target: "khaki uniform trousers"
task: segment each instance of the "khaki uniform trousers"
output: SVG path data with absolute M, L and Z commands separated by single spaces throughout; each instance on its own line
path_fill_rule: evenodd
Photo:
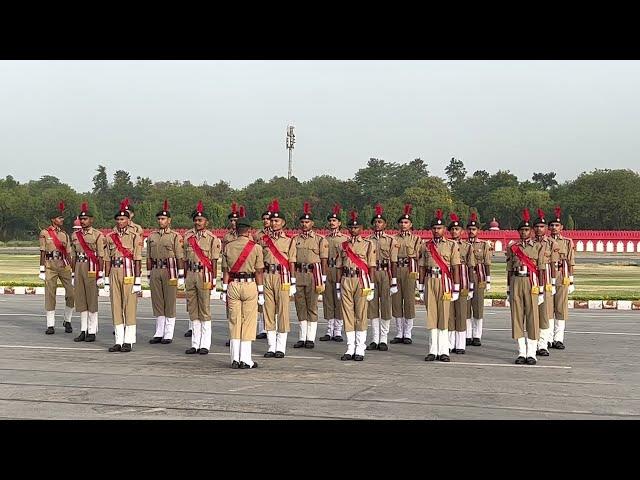
M 345 332 L 364 331 L 368 330 L 367 307 L 367 303 L 366 296 L 363 296 L 363 291 L 358 277 L 353 277 L 343 276 L 341 280 L 341 295 L 342 313 L 344 321 L 344 326 Z
M 110 297 L 113 321 L 114 325 L 126 324 L 124 326 L 131 326 L 136 325 L 136 321 L 137 295 L 132 291 L 133 284 L 124 285 L 124 272 L 122 267 L 115 267 L 111 269 L 109 277 L 110 281 Z
M 476 280 L 475 272 L 474 274 L 470 275 L 470 282 L 474 283 L 474 295 L 471 301 L 467 301 L 467 313 L 466 318 L 468 319 L 473 318 L 477 320 L 483 318 L 484 305 L 485 291 L 485 287 L 481 288 Z
M 385 320 L 391 320 L 391 308 L 392 302 L 390 290 L 390 280 L 388 271 L 382 270 L 375 270 L 373 280 L 375 284 L 374 297 L 372 301 L 368 302 L 368 319 L 379 318 Z M 396 295 L 400 294 L 399 290 Z
M 561 272 L 559 272 L 556 279 L 556 294 L 553 299 L 554 311 L 553 318 L 560 320 L 568 320 L 568 285 L 563 285 L 563 278 Z
M 442 278 L 431 278 L 427 277 L 425 280 L 425 305 L 427 313 L 426 329 L 433 329 L 448 330 L 451 305 L 451 301 L 443 300 L 444 289 L 442 285 Z
M 315 290 L 315 285 L 313 277 L 313 273 L 305 273 L 301 271 L 297 271 L 295 276 L 297 284 L 296 292 L 294 296 L 295 304 L 298 320 L 300 322 L 304 321 L 317 322 L 318 318 L 317 312 L 318 310 L 318 294 Z
M 89 262 L 76 262 L 74 296 L 76 311 L 81 312 L 88 311 L 92 313 L 98 312 L 98 287 L 96 281 L 96 277 L 92 278 L 88 277 Z
M 467 296 L 461 292 L 458 300 L 449 302 L 450 303 L 448 329 L 450 332 L 454 331 L 459 332 L 466 332 L 466 326 L 467 312 L 471 301 L 467 300 Z M 474 296 L 475 298 L 475 291 Z
M 167 318 L 176 318 L 176 304 L 177 286 L 169 286 L 169 271 L 165 268 L 153 268 L 151 271 L 150 280 L 151 296 L 153 312 L 155 317 L 163 316 Z
M 392 313 L 393 317 L 398 318 L 412 319 L 415 318 L 415 300 L 416 280 L 410 274 L 408 267 L 402 267 L 398 266 L 397 271 L 398 293 L 392 296 Z
M 290 320 L 289 307 L 290 301 L 289 290 L 282 290 L 282 281 L 280 273 L 266 273 L 264 276 L 264 292 L 265 302 L 263 306 L 265 330 L 270 331 L 277 331 L 281 333 L 286 333 L 290 331 Z
M 342 319 L 342 310 L 340 300 L 337 299 L 337 291 L 335 285 L 337 281 L 337 267 L 329 267 L 327 274 L 327 281 L 325 285 L 325 290 L 323 293 L 323 310 L 324 318 L 328 320 L 335 319 Z
M 229 331 L 230 339 L 245 341 L 255 341 L 257 324 L 257 300 L 258 296 L 257 285 L 255 282 L 246 282 L 230 281 L 227 290 L 227 300 L 229 315 Z
M 52 261 L 48 260 L 45 263 L 46 267 L 45 274 L 45 311 L 54 311 L 56 307 L 56 291 L 59 278 L 65 290 L 65 303 L 67 307 L 74 308 L 74 289 L 71 283 L 71 270 L 64 267 L 61 260 Z
M 187 306 L 187 310 L 190 320 L 211 321 L 210 308 L 210 289 L 204 287 L 203 277 L 202 272 L 188 271 L 186 275 L 185 284 L 185 294 Z
M 539 328 L 542 329 L 546 329 L 550 327 L 549 319 L 553 318 L 554 298 L 551 292 L 544 291 L 544 302 L 538 306 Z M 537 305 L 537 298 L 536 303 Z
M 526 326 L 527 337 L 531 340 L 538 340 L 539 336 L 539 320 L 537 300 L 538 295 L 531 292 L 531 285 L 528 277 L 521 277 L 513 276 L 511 279 L 512 283 L 510 288 L 511 294 L 510 304 L 512 325 L 512 338 L 517 339 L 525 336 L 524 330 Z

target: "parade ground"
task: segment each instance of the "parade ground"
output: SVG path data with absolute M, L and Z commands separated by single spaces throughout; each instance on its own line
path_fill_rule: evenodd
M 286 357 L 265 359 L 266 339 L 253 342 L 253 357 L 260 367 L 249 370 L 231 370 L 228 348 L 224 346 L 228 331 L 222 302 L 212 300 L 213 342 L 209 355 L 184 355 L 191 341 L 183 336 L 188 327 L 184 300 L 179 300 L 174 343 L 167 345 L 147 343 L 156 328 L 149 298 L 139 299 L 137 342 L 132 353 L 109 353 L 106 349 L 114 343 L 108 299 L 100 298 L 100 325 L 96 343 L 72 342 L 79 333 L 79 315 L 73 314 L 73 333 L 65 334 L 62 325 L 63 298 L 59 296 L 55 335 L 44 335 L 46 326 L 41 295 L 0 296 L 0 418 L 5 419 L 331 419 L 470 419 L 640 419 L 640 311 L 570 310 L 565 337 L 566 350 L 550 350 L 551 357 L 539 357 L 537 366 L 515 366 L 516 342 L 512 340 L 508 308 L 485 308 L 484 330 L 481 347 L 468 346 L 466 355 L 451 354 L 451 363 L 423 361 L 427 351 L 424 306 L 418 305 L 412 345 L 389 345 L 389 352 L 367 352 L 363 362 L 339 361 L 347 344 L 317 341 L 315 349 L 292 349 L 298 335 L 295 308 L 291 308 L 293 331 L 289 335 Z M 327 323 L 321 319 L 317 337 L 323 336 Z M 390 339 L 396 329 L 392 320 Z

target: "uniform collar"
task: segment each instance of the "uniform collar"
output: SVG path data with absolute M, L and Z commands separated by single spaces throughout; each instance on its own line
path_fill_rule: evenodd
M 128 233 L 128 226 L 121 230 L 121 229 L 116 226 L 116 231 L 120 237 Z
M 51 228 L 57 233 L 61 231 L 61 228 L 54 225 L 50 225 L 52 226 L 49 228 Z
M 552 233 L 551 236 L 551 237 L 556 240 L 560 239 L 564 239 L 563 238 L 561 234 L 560 232 L 559 234 L 555 235 L 555 237 Z
M 363 241 L 363 239 L 361 235 L 356 235 L 358 236 L 352 236 L 350 240 L 351 243 L 354 243 Z
M 305 239 L 308 238 L 313 238 L 315 235 L 313 231 L 314 230 L 310 230 L 306 232 L 301 231 L 300 234 L 301 237 Z
M 90 225 L 89 227 L 85 229 L 81 229 L 83 234 L 86 235 L 88 235 L 92 233 L 93 228 Z
M 413 235 L 411 230 L 406 230 L 408 231 L 400 231 L 399 234 L 400 236 L 405 237 Z
M 530 238 L 527 239 L 523 241 L 521 239 L 521 243 L 524 247 L 525 246 L 529 245 L 530 246 L 534 245 L 534 241 Z
M 282 238 L 286 237 L 286 236 L 285 232 L 281 229 L 277 231 L 270 230 L 272 231 L 269 232 L 269 236 L 274 239 Z
M 379 239 L 385 236 L 385 232 L 383 231 L 374 231 L 373 234 L 374 237 L 378 239 Z
M 445 242 L 447 240 L 443 237 L 435 237 L 431 240 L 436 244 L 437 244 Z
M 193 231 L 193 232 L 196 236 L 200 238 L 205 236 L 207 231 L 207 229 L 205 228 L 201 230 L 198 230 L 194 228 Z
M 171 228 L 169 227 L 162 229 L 158 229 L 157 232 L 161 235 L 166 234 L 171 232 Z
M 341 235 L 340 229 L 338 228 L 339 229 L 331 230 L 328 236 L 332 237 L 336 237 Z

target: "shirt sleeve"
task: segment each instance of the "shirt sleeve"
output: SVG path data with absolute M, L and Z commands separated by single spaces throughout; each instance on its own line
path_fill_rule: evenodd
M 174 246 L 176 259 L 180 259 L 184 260 L 184 240 L 182 236 L 176 232 L 175 238 L 174 241 Z
M 454 242 L 452 242 L 451 264 L 451 266 L 454 266 L 462 264 L 461 263 L 460 250 L 458 244 Z
M 47 235 L 46 230 L 43 230 L 40 232 L 39 239 L 40 250 L 45 251 L 46 251 L 46 241 Z
M 493 251 L 490 244 L 487 242 L 485 242 L 484 247 L 484 263 L 485 265 L 490 266 L 492 262 L 492 259 Z
M 468 247 L 467 258 L 467 263 L 468 267 L 472 268 L 476 266 L 477 264 L 476 258 L 474 252 L 473 253 L 473 248 L 471 244 L 470 243 Z
M 376 249 L 376 245 L 374 242 L 368 241 L 367 258 L 367 262 L 369 267 L 376 267 L 377 255 Z
M 567 239 L 567 250 L 568 248 L 567 257 L 568 265 L 575 266 L 575 247 L 572 239 Z
M 289 243 L 288 256 L 289 262 L 297 263 L 297 248 L 295 240 L 292 237 L 290 240 L 289 238 L 290 245 Z
M 150 243 L 151 236 L 154 234 L 150 234 L 147 240 L 147 258 L 152 258 L 151 255 L 151 241 Z
M 320 254 L 319 252 L 320 259 L 328 259 L 329 253 L 329 246 L 328 241 L 326 238 L 322 237 L 321 238 L 319 246 Z
M 227 251 L 226 244 L 225 246 L 221 253 L 221 265 L 222 269 L 228 269 Z
M 105 255 L 105 237 L 102 233 L 98 233 L 98 235 L 96 241 L 96 252 L 98 257 L 103 259 L 104 261 Z
M 133 251 L 134 261 L 142 260 L 142 256 L 143 240 L 142 236 L 138 234 L 134 234 L 134 247 Z
M 395 237 L 391 237 L 390 246 L 390 262 L 396 262 L 398 261 L 398 257 L 399 245 L 396 238 Z
M 338 253 L 335 264 L 336 268 L 342 268 L 343 264 L 343 259 L 344 249 L 342 248 L 342 244 L 341 242 L 338 246 Z
M 264 267 L 264 260 L 263 249 L 260 245 L 256 243 L 256 245 L 254 245 L 255 259 L 254 269 L 263 269 Z

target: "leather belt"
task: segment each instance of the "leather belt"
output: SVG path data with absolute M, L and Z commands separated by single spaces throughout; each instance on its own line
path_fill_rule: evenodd
M 121 257 L 117 258 L 116 259 L 115 257 L 110 259 L 111 265 L 113 267 L 119 267 L 124 265 L 124 258 Z
M 512 270 L 512 272 L 513 276 L 520 277 L 528 277 L 529 275 L 529 273 L 527 272 L 523 272 L 519 270 Z
M 296 271 L 300 271 L 304 273 L 313 272 L 314 268 L 314 264 L 299 263 L 297 262 L 296 261 L 295 266 Z
M 390 266 L 390 264 L 388 260 L 384 260 L 382 261 L 376 261 L 376 270 L 379 271 L 384 271 L 389 270 Z
M 204 266 L 200 263 L 199 262 L 195 262 L 187 261 L 186 264 L 186 269 L 190 271 L 198 272 L 203 270 Z
M 410 257 L 399 257 L 398 260 L 398 267 L 408 267 L 410 263 Z
M 336 260 L 333 258 L 329 258 L 328 261 L 328 266 L 331 267 L 336 267 Z
M 166 259 L 151 259 L 152 268 L 167 268 L 169 267 L 168 260 Z M 177 268 L 177 263 L 176 266 Z
M 342 267 L 342 275 L 345 276 L 352 277 L 356 277 L 360 275 L 362 271 L 358 268 L 352 267 Z
M 264 266 L 264 272 L 274 274 L 282 271 L 282 266 L 279 264 L 271 264 L 265 263 Z
M 50 252 L 45 252 L 45 259 L 51 260 L 52 259 L 63 259 L 63 256 L 58 250 Z
M 232 281 L 239 282 L 255 282 L 255 273 L 241 272 L 240 273 L 236 273 L 230 274 L 229 273 L 231 282 Z

